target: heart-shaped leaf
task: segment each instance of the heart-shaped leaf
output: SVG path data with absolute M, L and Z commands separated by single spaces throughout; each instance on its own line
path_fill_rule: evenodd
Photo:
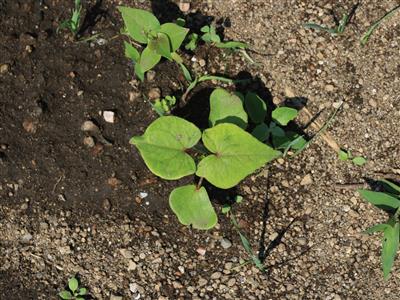
M 388 225 L 384 231 L 384 236 L 382 244 L 382 252 L 381 256 L 382 262 L 382 266 L 385 280 L 387 280 L 394 262 L 395 257 L 399 248 L 400 225 L 399 222 L 391 221 Z
M 210 97 L 210 112 L 209 119 L 211 126 L 214 126 L 221 123 L 231 123 L 236 125 L 242 128 L 246 128 L 248 119 L 247 115 L 243 107 L 243 104 L 241 100 L 238 96 L 223 89 L 219 88 L 213 91 Z
M 172 48 L 171 52 L 175 52 L 178 48 L 179 49 L 187 34 L 189 30 L 189 29 L 180 26 L 174 23 L 164 23 L 163 25 L 162 23 L 160 30 L 158 31 L 165 34 L 169 37 Z
M 142 72 L 146 72 L 154 67 L 161 59 L 161 55 L 156 52 L 153 50 L 148 46 L 143 51 L 141 55 L 139 64 Z
M 285 126 L 291 121 L 297 117 L 298 111 L 295 109 L 287 107 L 277 107 L 272 113 L 272 118 L 278 123 L 283 126 Z
M 252 135 L 262 142 L 266 141 L 269 137 L 270 133 L 268 125 L 264 124 L 266 123 L 262 123 L 258 125 L 257 125 L 252 132 Z
M 130 59 L 135 63 L 137 63 L 138 62 L 140 58 L 140 54 L 137 49 L 132 46 L 131 44 L 124 41 L 125 52 L 125 56 Z
M 138 148 L 148 168 L 156 175 L 162 178 L 171 180 L 178 179 L 191 174 L 195 174 L 196 166 L 192 157 L 184 151 L 194 146 L 199 140 L 201 136 L 200 130 L 193 124 L 181 118 L 173 116 L 165 116 L 157 119 L 148 127 L 142 136 L 133 137 L 130 142 Z
M 259 124 L 263 122 L 266 116 L 267 111 L 267 107 L 265 102 L 256 94 L 251 92 L 250 92 L 246 94 L 245 100 L 245 104 L 246 110 L 249 115 L 249 116 L 254 123 Z
M 65 291 L 60 292 L 59 295 L 61 298 L 62 299 L 66 300 L 73 299 L 73 294 L 72 296 L 71 292 L 67 291 L 63 290 Z
M 140 43 L 147 44 L 148 40 L 147 34 L 151 31 L 158 31 L 160 28 L 160 24 L 156 17 L 151 13 L 147 11 L 133 8 L 129 7 L 119 6 L 118 8 L 122 15 L 123 21 L 124 19 L 125 26 L 130 36 L 135 40 Z
M 197 176 L 206 178 L 212 184 L 220 188 L 227 189 L 233 187 L 248 175 L 264 165 L 266 163 L 279 156 L 281 153 L 262 143 L 244 130 L 233 124 L 223 123 L 204 131 L 202 138 L 205 147 L 214 154 L 205 157 L 198 165 Z
M 202 186 L 198 190 L 195 185 L 187 185 L 174 189 L 171 193 L 169 199 L 170 207 L 183 225 L 191 225 L 197 229 L 209 229 L 214 227 L 217 222 L 217 216 L 208 196 L 206 189 Z
M 162 56 L 170 60 L 172 60 L 171 53 L 171 48 L 170 41 L 167 35 L 163 33 L 157 33 L 157 37 L 150 40 L 148 46 L 150 49 Z

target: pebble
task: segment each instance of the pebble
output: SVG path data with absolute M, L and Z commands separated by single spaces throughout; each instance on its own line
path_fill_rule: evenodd
M 110 300 L 123 300 L 123 297 L 121 296 L 111 295 L 110 298 Z
M 106 122 L 110 123 L 114 123 L 115 121 L 115 113 L 112 111 L 103 111 L 103 117 Z
M 201 247 L 199 247 L 196 251 L 199 255 L 204 256 L 206 253 L 206 249 L 205 249 Z
M 374 99 L 370 99 L 368 103 L 369 103 L 369 105 L 375 108 L 377 107 L 377 103 Z
M 232 245 L 231 241 L 225 238 L 221 238 L 223 239 L 220 239 L 220 243 L 222 247 L 222 248 L 227 249 L 231 247 Z
M 108 199 L 104 199 L 102 205 L 104 210 L 106 211 L 110 211 L 111 207 L 111 204 L 109 200 Z
M 92 138 L 94 137 L 88 136 L 86 137 L 84 137 L 83 142 L 83 143 L 86 147 L 90 148 L 94 147 L 95 143 L 94 139 Z
M 202 278 L 200 278 L 198 282 L 199 287 L 205 286 L 208 282 L 206 279 Z
M 151 88 L 149 92 L 148 91 L 148 96 L 149 100 L 155 100 L 160 98 L 161 96 L 161 90 L 159 88 L 155 87 L 156 88 Z
M 295 95 L 291 88 L 287 86 L 284 89 L 285 96 L 288 98 L 294 98 L 295 96 Z
M 37 128 L 37 122 L 29 120 L 25 120 L 22 125 L 26 132 L 34 134 L 35 132 L 36 134 Z
M 179 269 L 180 273 L 184 274 L 185 272 L 185 268 L 182 266 L 178 266 L 178 271 Z
M 202 67 L 204 67 L 206 65 L 206 61 L 204 59 L 200 59 L 199 61 L 199 65 Z
M 308 174 L 301 180 L 300 185 L 302 185 L 303 186 L 312 184 L 313 182 L 312 178 L 310 174 Z
M 9 72 L 10 67 L 9 64 L 1 64 L 0 67 L 0 74 L 4 74 Z
M 98 132 L 99 130 L 99 129 L 97 125 L 93 122 L 89 120 L 88 120 L 84 122 L 81 127 L 81 130 L 87 132 L 85 131 Z
M 24 243 L 29 243 L 29 241 L 34 237 L 29 233 L 24 234 L 21 238 L 21 242 Z
M 227 283 L 228 287 L 231 287 L 235 285 L 236 283 L 236 279 L 235 278 L 231 278 Z
M 154 81 L 156 74 L 157 73 L 153 70 L 149 70 L 146 74 L 146 77 L 147 81 L 151 82 Z
M 221 272 L 216 272 L 212 274 L 210 278 L 214 280 L 221 278 L 222 275 Z
M 134 102 L 138 97 L 139 99 L 140 94 L 141 93 L 132 91 L 130 92 L 129 93 L 129 102 Z
M 147 197 L 148 195 L 148 193 L 146 192 L 140 192 L 139 195 L 140 198 L 143 199 Z
M 190 9 L 190 2 L 185 2 L 181 1 L 179 4 L 179 9 L 183 12 L 188 12 Z
M 333 85 L 329 84 L 325 86 L 325 90 L 328 92 L 333 92 L 335 87 Z
M 129 259 L 133 258 L 133 255 L 131 251 L 127 249 L 120 249 L 120 252 L 123 257 Z

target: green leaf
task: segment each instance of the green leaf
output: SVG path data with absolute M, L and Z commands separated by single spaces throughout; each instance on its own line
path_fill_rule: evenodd
M 388 224 L 388 225 L 384 232 L 384 236 L 382 244 L 382 252 L 381 256 L 382 262 L 382 266 L 385 280 L 387 280 L 394 262 L 395 257 L 399 247 L 400 225 L 397 221 L 395 224 Z M 393 223 L 395 222 L 390 222 Z
M 362 166 L 368 161 L 363 157 L 359 156 L 358 157 L 354 157 L 352 160 L 352 161 L 355 165 Z
M 65 300 L 73 299 L 73 294 L 72 296 L 71 292 L 67 291 L 63 290 L 65 291 L 61 291 L 59 294 L 60 297 Z
M 216 44 L 215 46 L 219 48 L 234 49 L 244 49 L 248 48 L 248 46 L 247 44 L 243 42 L 233 41 L 230 41 L 226 42 L 221 42 Z
M 269 129 L 272 136 L 275 137 L 285 137 L 285 132 L 282 128 L 278 126 L 273 122 L 271 122 L 270 127 Z
M 260 123 L 262 124 L 257 125 L 252 132 L 252 135 L 262 142 L 266 141 L 269 137 L 270 132 L 269 131 L 269 126 L 264 123 Z
M 231 209 L 231 206 L 227 204 L 224 204 L 222 208 L 221 207 L 221 211 L 223 214 L 227 214 Z
M 213 91 L 210 97 L 210 110 L 209 121 L 212 126 L 222 123 L 231 123 L 236 125 L 244 129 L 247 127 L 247 115 L 243 107 L 243 103 L 238 96 L 223 89 L 219 88 Z
M 281 149 L 292 148 L 295 150 L 299 149 L 305 145 L 306 141 L 303 137 L 296 133 L 291 131 L 287 131 L 284 136 L 276 135 L 273 136 L 273 143 L 275 148 L 277 149 Z
M 337 29 L 335 28 L 328 28 L 324 26 L 319 25 L 314 23 L 306 23 L 308 24 L 304 24 L 305 29 L 306 28 L 313 29 L 320 31 L 325 31 L 330 33 L 331 34 L 335 34 L 337 33 Z
M 364 231 L 366 232 L 364 233 L 371 234 L 378 232 L 382 232 L 390 225 L 386 224 L 379 224 L 375 225 L 371 227 Z
M 137 63 L 140 59 L 140 54 L 137 49 L 132 46 L 131 44 L 125 41 L 124 40 L 125 52 L 125 56 L 130 59 L 133 60 L 134 63 Z
M 162 56 L 153 50 L 152 50 L 149 46 L 145 48 L 142 53 L 139 64 L 142 72 L 146 72 L 154 67 L 160 61 L 161 57 Z
M 141 68 L 140 64 L 135 64 L 134 69 L 136 75 L 143 83 L 144 79 L 144 73 Z
M 87 295 L 88 291 L 86 288 L 80 288 L 79 291 L 79 295 L 82 296 Z
M 170 41 L 167 35 L 163 33 L 157 33 L 157 37 L 150 40 L 148 44 L 148 47 L 155 52 L 164 57 L 170 60 L 172 60 L 171 53 L 171 46 Z
M 129 7 L 119 6 L 118 9 L 121 13 L 126 27 L 129 34 L 133 39 L 140 43 L 147 44 L 148 40 L 148 33 L 151 31 L 158 31 L 160 28 L 160 24 L 156 17 L 151 13 L 147 11 L 133 8 Z
M 295 119 L 298 113 L 299 112 L 295 109 L 287 107 L 277 107 L 272 113 L 272 118 L 279 124 L 283 126 L 285 126 L 291 121 Z
M 349 156 L 347 152 L 343 150 L 340 150 L 338 154 L 340 160 L 345 161 L 349 159 Z
M 200 130 L 193 124 L 181 118 L 173 116 L 165 116 L 157 119 L 146 129 L 144 135 L 133 137 L 130 142 L 138 148 L 148 168 L 156 175 L 162 178 L 172 180 L 181 178 L 188 175 L 194 174 L 196 170 L 196 166 L 192 157 L 184 151 L 194 146 L 200 140 L 201 134 Z
M 78 280 L 74 277 L 73 277 L 69 279 L 68 284 L 69 289 L 73 292 L 75 292 L 78 288 L 78 284 L 79 286 Z
M 388 180 L 384 179 L 383 179 L 379 181 L 383 184 L 386 191 L 393 194 L 397 194 L 400 195 L 400 186 L 397 185 Z
M 202 137 L 203 142 L 206 148 L 213 153 L 200 161 L 196 174 L 197 176 L 206 178 L 209 182 L 218 187 L 223 189 L 227 189 L 234 186 L 247 176 L 268 162 L 279 156 L 280 152 L 274 150 L 270 147 L 260 142 L 251 135 L 236 125 L 228 123 L 224 123 L 215 126 L 204 131 Z
M 189 38 L 189 42 L 185 45 L 185 49 L 188 50 L 194 51 L 196 49 L 198 40 L 198 34 L 194 33 L 192 33 L 187 37 Z
M 257 94 L 250 92 L 248 93 L 247 93 L 244 101 L 245 107 L 247 112 L 254 123 L 258 124 L 263 122 L 266 116 L 267 112 L 267 108 L 266 104 Z
M 173 23 L 166 23 L 162 24 L 159 32 L 166 34 L 169 38 L 172 47 L 172 51 L 170 52 L 174 52 L 178 49 L 179 49 L 187 34 L 189 30 L 189 29 L 185 28 Z
M 186 67 L 183 63 L 180 63 L 179 65 L 186 80 L 190 83 L 193 81 L 192 77 L 189 70 Z
M 176 188 L 170 193 L 169 202 L 171 208 L 183 225 L 191 225 L 197 229 L 204 229 L 204 230 L 212 228 L 217 224 L 217 216 L 209 199 L 206 189 L 201 186 L 199 190 L 195 185 L 188 185 Z
M 394 210 L 400 207 L 400 200 L 385 193 L 365 190 L 358 190 L 358 191 L 363 198 L 367 201 L 381 209 L 386 210 Z
M 235 198 L 235 202 L 237 203 L 241 203 L 243 201 L 243 197 L 240 195 L 236 195 Z

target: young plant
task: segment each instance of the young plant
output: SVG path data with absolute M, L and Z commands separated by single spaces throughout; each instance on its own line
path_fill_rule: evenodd
M 305 29 L 306 28 L 313 29 L 320 31 L 324 31 L 329 33 L 334 36 L 342 34 L 345 30 L 347 25 L 349 22 L 351 17 L 350 14 L 345 13 L 342 17 L 340 21 L 338 23 L 336 27 L 331 28 L 321 25 L 319 25 L 315 23 L 308 23 L 304 24 Z
M 73 277 L 69 279 L 68 284 L 68 289 L 64 290 L 59 293 L 59 297 L 64 300 L 84 300 L 88 293 L 87 289 L 83 287 L 79 287 L 79 281 L 74 277 Z
M 370 37 L 373 33 L 380 25 L 383 21 L 389 18 L 395 14 L 399 9 L 400 11 L 400 5 L 398 5 L 384 15 L 371 25 L 367 31 L 365 32 L 360 41 L 361 45 L 364 46 L 365 46 L 368 41 Z
M 155 100 L 154 104 L 152 104 L 153 109 L 156 111 L 159 116 L 163 116 L 167 114 L 170 114 L 171 110 L 175 105 L 176 104 L 176 100 L 175 96 L 167 96 L 164 98 Z
M 164 116 L 157 119 L 148 127 L 143 135 L 133 137 L 130 142 L 137 147 L 147 167 L 156 175 L 167 180 L 176 180 L 186 176 L 194 174 L 200 178 L 197 185 L 192 184 L 179 187 L 174 189 L 169 196 L 169 204 L 181 223 L 199 229 L 211 229 L 217 222 L 217 217 L 206 190 L 202 185 L 203 178 L 218 188 L 227 189 L 234 187 L 243 179 L 272 160 L 280 156 L 280 152 L 261 142 L 245 131 L 248 119 L 241 100 L 238 96 L 220 88 L 213 91 L 210 97 L 210 110 L 209 121 L 210 127 L 202 132 L 192 123 L 181 118 L 173 116 Z
M 252 135 L 262 142 L 269 142 L 275 149 L 284 151 L 284 156 L 290 149 L 297 150 L 303 149 L 307 142 L 304 137 L 296 133 L 285 128 L 289 122 L 295 119 L 299 112 L 295 109 L 287 107 L 279 107 L 273 110 L 271 114 L 272 120 L 268 125 L 265 121 L 267 114 L 267 107 L 265 102 L 256 94 L 252 92 L 248 92 L 244 98 L 244 102 L 246 110 L 251 120 L 254 124 L 254 128 L 252 131 Z
M 165 23 L 161 25 L 158 19 L 151 13 L 144 10 L 121 6 L 117 7 L 122 15 L 125 27 L 126 34 L 137 43 L 147 45 L 141 53 L 130 43 L 124 41 L 126 56 L 132 60 L 135 66 L 135 73 L 140 80 L 144 81 L 144 74 L 158 64 L 162 57 L 170 60 L 174 60 L 181 64 L 182 60 L 176 52 L 180 47 L 186 36 L 189 30 L 175 23 Z
M 71 18 L 68 20 L 63 21 L 58 28 L 57 31 L 68 28 L 76 39 L 80 26 L 81 14 L 82 8 L 81 1 L 79 0 L 75 0 L 74 4 L 74 8 L 72 12 Z
M 380 180 L 384 188 L 384 192 L 377 192 L 366 190 L 359 190 L 360 195 L 367 201 L 381 209 L 389 213 L 389 218 L 386 223 L 378 224 L 366 230 L 366 233 L 370 234 L 378 232 L 383 232 L 381 259 L 383 274 L 386 281 L 389 277 L 397 253 L 399 248 L 400 230 L 400 187 L 392 182 L 387 180 Z
M 200 37 L 204 42 L 209 43 L 219 48 L 232 49 L 232 50 L 245 49 L 249 46 L 245 43 L 237 41 L 230 41 L 222 42 L 220 36 L 216 33 L 216 29 L 214 25 L 205 25 L 207 26 L 203 26 L 200 30 L 204 34 Z
M 340 149 L 340 150 L 338 154 L 340 160 L 345 161 L 351 160 L 352 163 L 358 166 L 363 166 L 367 161 L 364 157 L 360 156 L 353 157 L 351 152 L 350 150 L 346 151 L 347 150 Z

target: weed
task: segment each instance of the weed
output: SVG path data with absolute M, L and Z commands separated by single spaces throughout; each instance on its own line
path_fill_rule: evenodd
M 400 231 L 400 187 L 392 182 L 387 180 L 381 180 L 380 182 L 384 188 L 384 192 L 377 192 L 366 190 L 359 190 L 360 195 L 367 201 L 381 209 L 382 209 L 389 213 L 389 218 L 386 223 L 378 224 L 366 230 L 366 233 L 370 234 L 378 232 L 383 232 L 381 259 L 382 267 L 385 280 L 388 279 L 399 247 Z
M 190 29 L 178 25 L 183 23 L 178 19 L 178 24 L 174 23 L 168 23 L 160 24 L 159 20 L 151 13 L 144 10 L 120 6 L 118 8 L 122 15 L 125 27 L 121 32 L 127 35 L 137 43 L 147 45 L 141 53 L 130 43 L 124 41 L 125 49 L 125 55 L 132 60 L 135 66 L 135 73 L 140 80 L 144 81 L 144 74 L 158 64 L 162 56 L 169 60 L 173 60 L 182 65 L 182 58 L 176 52 L 180 47 Z
M 65 29 L 69 29 L 75 38 L 76 38 L 79 31 L 80 26 L 81 14 L 82 9 L 81 0 L 75 0 L 74 3 L 74 8 L 72 12 L 71 18 L 62 22 L 57 29 L 57 31 Z
M 354 164 L 358 166 L 363 166 L 367 161 L 364 157 L 360 156 L 353 157 L 351 152 L 349 149 L 348 151 L 341 149 L 338 154 L 340 160 L 344 161 L 348 161 L 349 160 Z
M 334 36 L 342 34 L 345 30 L 350 20 L 350 14 L 345 13 L 342 17 L 340 21 L 338 23 L 336 27 L 331 28 L 321 25 L 319 25 L 315 23 L 307 23 L 303 26 L 306 28 L 318 30 L 327 32 Z
M 77 278 L 73 277 L 69 279 L 68 284 L 68 289 L 62 291 L 58 294 L 61 299 L 68 300 L 84 300 L 88 293 L 87 289 L 83 287 L 79 287 L 79 282 Z
M 383 21 L 389 18 L 395 14 L 399 9 L 400 11 L 400 5 L 398 5 L 388 12 L 383 16 L 371 25 L 367 31 L 365 32 L 360 41 L 361 45 L 364 46 L 365 46 L 373 32 L 378 28 Z
M 176 99 L 175 96 L 167 96 L 164 98 L 155 100 L 154 104 L 152 104 L 153 109 L 156 111 L 159 116 L 163 116 L 167 114 L 170 114 L 172 107 L 174 107 L 176 103 Z

